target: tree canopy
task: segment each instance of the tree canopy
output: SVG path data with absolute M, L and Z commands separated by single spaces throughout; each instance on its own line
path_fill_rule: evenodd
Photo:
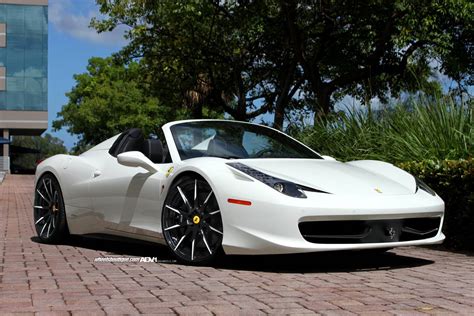
M 108 138 L 128 128 L 135 127 L 142 128 L 145 133 L 154 133 L 158 125 L 164 123 L 168 119 L 175 116 L 173 109 L 160 104 L 156 98 L 150 96 L 146 93 L 147 85 L 139 81 L 140 68 L 138 63 L 132 62 L 125 66 L 115 64 L 112 58 L 91 58 L 87 67 L 87 72 L 75 75 L 76 84 L 70 92 L 66 94 L 69 101 L 58 114 L 58 119 L 53 122 L 53 128 L 57 130 L 65 126 L 68 132 L 79 135 L 80 139 L 77 148 L 95 144 Z
M 58 114 L 58 118 L 53 123 L 53 129 L 58 130 L 64 127 L 71 133 L 79 135 L 79 141 L 73 150 L 79 152 L 125 130 L 133 127 L 140 128 L 146 134 L 161 133 L 159 127 L 163 124 L 172 120 L 190 117 L 189 109 L 169 102 L 165 103 L 159 101 L 157 97 L 150 94 L 149 77 L 143 75 L 142 68 L 139 62 L 132 61 L 125 65 L 116 63 L 113 58 L 103 58 L 95 57 L 90 59 L 85 73 L 73 75 L 76 83 L 72 90 L 65 95 L 70 99 Z M 203 116 L 210 117 L 219 117 L 219 113 L 204 107 Z
M 431 80 L 432 64 L 437 62 L 442 72 L 461 82 L 473 83 L 473 35 L 474 3 L 467 0 L 388 1 L 282 0 L 251 1 L 181 0 L 97 0 L 100 10 L 106 17 L 101 20 L 93 20 L 92 25 L 100 32 L 109 31 L 120 25 L 128 25 L 130 29 L 126 35 L 130 42 L 115 57 L 126 64 L 138 59 L 149 84 L 151 93 L 167 104 L 191 108 L 193 117 L 201 117 L 203 105 L 224 111 L 237 119 L 248 120 L 268 111 L 274 113 L 275 126 L 282 128 L 284 115 L 294 109 L 306 107 L 323 114 L 331 111 L 335 102 L 348 94 L 364 102 L 376 96 L 383 100 L 390 96 L 398 96 L 401 92 L 423 89 L 430 91 L 439 89 L 439 84 Z

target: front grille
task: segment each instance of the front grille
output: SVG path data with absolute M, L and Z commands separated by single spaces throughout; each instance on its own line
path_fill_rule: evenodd
M 436 236 L 440 227 L 441 217 L 428 217 L 426 218 L 394 219 L 386 220 L 359 220 L 321 221 L 303 222 L 299 223 L 299 229 L 304 239 L 312 243 L 333 244 L 366 243 L 376 243 L 406 241 L 417 240 L 429 238 Z

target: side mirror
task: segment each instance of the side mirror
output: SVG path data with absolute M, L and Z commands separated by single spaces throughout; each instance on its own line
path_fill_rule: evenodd
M 158 171 L 153 162 L 142 153 L 138 151 L 129 151 L 131 152 L 126 152 L 122 153 L 117 156 L 118 163 L 125 166 L 134 167 L 141 167 L 152 173 L 154 173 Z
M 336 161 L 336 159 L 330 156 L 324 155 L 320 156 L 325 160 L 334 161 Z

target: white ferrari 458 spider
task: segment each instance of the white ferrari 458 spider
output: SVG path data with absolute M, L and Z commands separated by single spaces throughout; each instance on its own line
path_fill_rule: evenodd
M 120 236 L 165 243 L 179 260 L 188 263 L 208 263 L 222 250 L 227 254 L 274 254 L 363 249 L 386 249 L 400 246 L 423 245 L 441 243 L 445 237 L 441 230 L 444 213 L 444 202 L 427 185 L 406 172 L 388 163 L 370 160 L 343 162 L 319 154 L 298 141 L 275 129 L 250 123 L 220 120 L 189 120 L 168 123 L 162 127 L 163 137 L 144 137 L 140 129 L 130 129 L 101 143 L 79 156 L 56 155 L 40 163 L 36 172 L 34 206 L 34 224 L 41 241 L 51 243 L 60 242 L 69 234 Z

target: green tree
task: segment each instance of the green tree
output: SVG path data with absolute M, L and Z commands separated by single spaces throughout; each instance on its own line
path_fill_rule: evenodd
M 35 170 L 37 162 L 58 154 L 66 154 L 67 151 L 62 140 L 47 133 L 43 136 L 13 136 L 12 144 L 12 154 L 11 161 L 13 165 L 22 169 L 31 170 Z
M 150 79 L 150 88 L 157 95 L 165 97 L 176 105 L 186 104 L 194 117 L 201 117 L 203 103 L 219 107 L 238 119 L 249 119 L 268 111 L 275 113 L 275 126 L 282 127 L 285 113 L 305 106 L 324 114 L 332 110 L 334 102 L 347 94 L 366 102 L 376 95 L 384 101 L 388 95 L 396 96 L 403 91 L 411 91 L 423 88 L 429 92 L 439 90 L 439 85 L 429 80 L 432 70 L 430 63 L 438 61 L 443 72 L 459 81 L 472 82 L 473 66 L 473 39 L 474 3 L 467 0 L 390 1 L 282 0 L 253 1 L 179 0 L 96 0 L 105 19 L 92 21 L 92 25 L 100 32 L 112 30 L 119 25 L 128 25 L 130 29 L 127 34 L 130 43 L 117 55 L 124 62 L 142 58 L 141 64 Z
M 76 146 L 76 151 L 98 143 L 128 128 L 137 127 L 142 129 L 146 134 L 155 133 L 160 125 L 180 115 L 179 111 L 175 110 L 160 103 L 157 98 L 149 96 L 147 92 L 148 86 L 145 81 L 141 80 L 139 63 L 133 62 L 129 63 L 127 67 L 115 64 L 111 58 L 91 58 L 87 67 L 87 72 L 75 75 L 76 84 L 67 95 L 69 101 L 58 114 L 58 119 L 53 122 L 53 128 L 57 130 L 66 127 L 68 132 L 79 135 L 79 142 Z

